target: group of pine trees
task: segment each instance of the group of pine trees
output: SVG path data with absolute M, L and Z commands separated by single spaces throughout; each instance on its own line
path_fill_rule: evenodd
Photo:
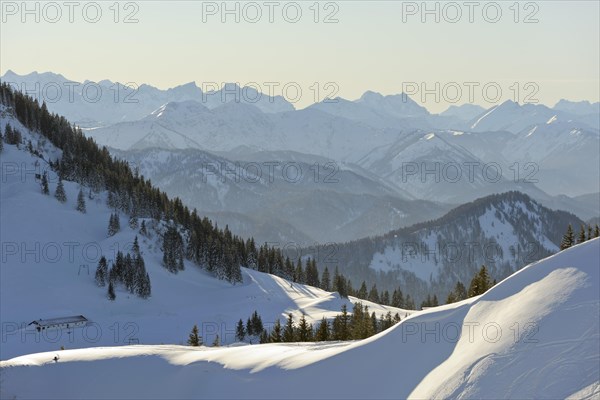
M 144 260 L 141 255 L 138 240 L 136 235 L 133 246 L 133 255 L 128 253 L 125 255 L 120 251 L 118 251 L 114 262 L 109 270 L 107 261 L 104 255 L 101 257 L 96 270 L 95 277 L 96 284 L 101 287 L 108 285 L 107 294 L 109 300 L 116 300 L 115 286 L 121 283 L 130 294 L 135 294 L 144 299 L 150 297 L 151 293 L 151 284 L 149 275 L 146 270 Z
M 566 232 L 563 237 L 560 245 L 560 249 L 564 250 L 574 245 L 575 244 L 582 243 L 593 238 L 600 237 L 600 227 L 596 224 L 594 228 L 590 225 L 587 226 L 587 230 L 585 226 L 580 224 L 580 229 L 576 239 L 575 234 L 572 226 L 569 224 Z
M 3 143 L 6 142 L 6 144 L 19 146 L 23 141 L 21 132 L 17 129 L 12 127 L 8 122 L 5 127 L 5 131 L 3 135 L 0 131 L 0 145 L 3 149 Z
M 493 281 L 485 265 L 482 265 L 471 281 L 468 290 L 466 288 L 460 281 L 457 282 L 453 290 L 448 295 L 446 302 L 448 304 L 464 300 L 468 298 L 480 295 L 484 293 L 491 288 L 496 285 L 496 280 Z
M 264 327 L 261 318 L 256 311 L 248 319 L 245 326 L 241 318 L 237 323 L 236 330 L 236 339 L 240 341 L 258 339 L 260 343 L 299 342 L 332 341 L 364 339 L 389 328 L 402 320 L 398 314 L 392 316 L 391 312 L 377 317 L 375 312 L 369 313 L 369 308 L 360 302 L 354 304 L 352 313 L 348 313 L 346 305 L 342 306 L 340 314 L 330 321 L 323 317 L 316 327 L 309 323 L 303 314 L 297 323 L 290 312 L 284 326 L 278 319 L 269 330 Z

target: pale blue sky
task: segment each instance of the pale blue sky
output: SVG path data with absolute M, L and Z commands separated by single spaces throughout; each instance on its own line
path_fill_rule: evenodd
M 264 15 L 258 23 L 250 23 L 243 18 L 244 3 L 239 4 L 241 22 L 236 23 L 232 14 L 224 24 L 220 14 L 203 16 L 203 8 L 221 7 L 222 2 L 182 2 L 149 1 L 133 2 L 137 8 L 137 23 L 114 23 L 114 2 L 99 2 L 103 14 L 98 23 L 85 22 L 82 14 L 83 0 L 75 10 L 73 24 L 68 21 L 68 9 L 59 1 L 62 17 L 56 24 L 46 20 L 54 18 L 54 10 L 48 7 L 44 18 L 44 3 L 40 3 L 40 22 L 36 23 L 32 14 L 22 23 L 21 2 L 2 1 L 2 22 L 0 28 L 0 73 L 10 69 L 21 74 L 36 71 L 54 71 L 78 81 L 107 79 L 123 82 L 149 83 L 162 89 L 195 80 L 200 87 L 205 82 L 255 82 L 262 86 L 264 82 L 297 82 L 304 92 L 297 107 L 307 106 L 316 99 L 310 88 L 315 81 L 322 87 L 318 97 L 326 95 L 323 86 L 328 82 L 335 82 L 339 88 L 337 95 L 354 100 L 368 89 L 388 94 L 400 93 L 407 82 L 426 83 L 430 89 L 439 81 L 441 88 L 449 82 L 457 82 L 463 91 L 458 103 L 469 102 L 467 81 L 481 84 L 474 91 L 473 103 L 490 106 L 482 93 L 481 86 L 494 81 L 502 90 L 502 99 L 522 100 L 537 88 L 534 98 L 552 106 L 560 98 L 598 101 L 600 60 L 599 1 L 543 1 L 518 3 L 520 22 L 514 23 L 514 1 L 497 2 L 503 13 L 498 23 L 486 22 L 482 8 L 488 7 L 488 17 L 494 17 L 492 2 L 480 2 L 474 12 L 474 23 L 468 21 L 468 10 L 463 1 L 456 2 L 463 14 L 458 23 L 447 22 L 443 17 L 454 18 L 456 10 L 439 1 L 441 23 L 436 23 L 432 14 L 422 23 L 420 10 L 403 20 L 403 11 L 411 7 L 410 2 L 344 1 L 319 3 L 319 23 L 314 22 L 314 1 L 298 2 L 303 14 L 298 23 L 285 22 L 281 9 L 287 4 L 290 19 L 295 8 L 283 0 L 275 9 L 273 24 L 268 21 L 268 10 L 263 1 L 256 1 Z M 449 105 L 443 95 L 438 103 L 430 94 L 423 105 L 436 113 Z M 118 21 L 136 9 L 121 1 Z M 322 23 L 325 15 L 336 10 L 337 23 Z M 538 23 L 522 23 L 525 16 L 533 11 Z M 448 85 L 447 98 L 456 98 L 456 92 Z M 255 9 L 246 8 L 248 18 L 253 18 Z M 518 82 L 519 94 L 516 98 L 514 82 Z M 434 8 L 437 2 L 428 2 L 427 7 Z M 533 82 L 535 86 L 524 87 L 527 82 Z M 88 8 L 90 19 L 94 8 Z M 419 92 L 413 98 L 421 100 Z M 421 7 L 421 1 L 412 4 Z

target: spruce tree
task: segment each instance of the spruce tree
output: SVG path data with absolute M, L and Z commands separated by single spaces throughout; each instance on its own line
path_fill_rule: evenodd
M 586 234 L 585 229 L 583 225 L 580 225 L 580 230 L 578 238 L 578 243 L 582 243 L 586 241 Z
M 405 308 L 404 299 L 401 289 L 399 288 L 395 290 L 394 290 L 391 301 L 391 306 L 398 308 Z
M 339 333 L 338 340 L 350 340 L 350 317 L 348 313 L 346 304 L 343 304 L 341 308 L 341 313 L 339 317 Z
M 306 283 L 306 281 L 305 272 L 303 268 L 301 259 L 299 258 L 298 258 L 294 275 L 294 282 L 296 282 L 302 284 Z
M 47 172 L 45 170 L 42 175 L 41 182 L 41 189 L 43 194 L 45 195 L 49 195 L 49 189 Z
M 285 342 L 294 342 L 295 340 L 295 329 L 293 321 L 293 315 L 289 312 L 286 324 L 284 328 L 282 338 L 284 343 Z
M 455 295 L 457 300 L 455 301 L 461 301 L 466 299 L 467 297 L 467 292 L 465 287 L 462 282 L 458 281 L 455 287 L 454 292 Z
M 564 250 L 570 247 L 574 244 L 574 233 L 571 224 L 569 224 L 566 232 L 562 239 L 560 247 L 560 250 Z
M 600 228 L 596 223 L 594 230 L 594 238 L 596 238 L 600 237 Z
M 259 343 L 263 344 L 265 343 L 269 343 L 270 338 L 269 335 L 265 329 L 263 329 L 260 334 L 259 339 Z
M 368 296 L 368 300 L 375 303 L 380 303 L 380 301 L 379 294 L 377 289 L 376 284 L 373 284 Z
M 108 299 L 112 301 L 114 301 L 116 297 L 112 280 L 109 280 L 108 291 Z
M 277 319 L 270 334 L 270 339 L 269 337 L 270 342 L 274 343 L 278 343 L 283 341 L 282 331 L 282 327 L 279 319 Z
M 384 291 L 382 295 L 380 300 L 382 305 L 390 305 L 390 298 L 389 291 L 387 290 L 385 291 Z
M 140 250 L 139 243 L 137 235 L 134 237 L 134 241 L 132 245 L 132 250 L 135 258 L 140 256 Z
M 588 233 L 587 236 L 587 240 L 591 240 L 593 237 L 593 233 L 592 226 L 590 225 L 588 225 L 588 230 L 587 228 Z
M 236 329 L 236 336 L 237 340 L 241 342 L 242 341 L 245 339 L 246 334 L 246 330 L 243 322 L 241 318 L 238 322 Z
M 367 300 L 368 296 L 367 287 L 365 282 L 364 280 L 361 284 L 360 288 L 357 293 L 356 296 L 357 297 L 364 300 Z
M 64 203 L 68 200 L 67 199 L 64 187 L 62 180 L 63 179 L 59 177 L 59 179 L 55 192 L 54 196 L 59 202 Z
M 77 211 L 81 212 L 82 213 L 86 213 L 86 207 L 85 198 L 82 189 L 80 188 L 77 199 L 77 205 L 76 207 Z
M 2 134 L 0 130 L 0 152 L 4 151 L 3 150 L 4 143 L 4 139 Z
M 219 335 L 217 334 L 214 341 L 213 340 L 212 347 L 220 347 L 220 342 Z
M 105 257 L 101 255 L 95 274 L 95 280 L 96 284 L 100 287 L 104 287 L 108 278 L 108 270 L 107 261 Z
M 307 342 L 312 340 L 312 326 L 307 323 L 304 313 L 300 319 L 297 329 L 297 340 L 300 342 Z
M 193 327 L 188 339 L 187 344 L 191 346 L 196 346 L 196 347 L 201 345 L 201 338 L 199 335 L 199 331 L 197 326 L 196 323 Z
M 476 296 L 484 293 L 491 287 L 491 283 L 490 278 L 485 265 L 483 265 L 479 271 L 472 280 L 469 288 L 468 295 L 470 297 Z
M 108 220 L 108 236 L 113 236 L 117 234 L 121 229 L 121 225 L 119 221 L 119 215 L 116 213 L 112 214 L 110 214 L 110 218 Z
M 323 317 L 320 323 L 318 329 L 317 327 L 316 338 L 315 336 L 316 341 L 326 341 L 330 340 L 330 331 L 329 324 L 328 320 L 324 317 Z

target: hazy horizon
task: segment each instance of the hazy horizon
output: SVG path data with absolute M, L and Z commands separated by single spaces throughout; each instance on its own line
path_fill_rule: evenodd
M 424 9 L 421 2 L 370 2 L 354 1 L 307 3 L 279 2 L 271 9 L 260 2 L 227 2 L 224 9 L 221 2 L 140 2 L 103 3 L 83 2 L 71 10 L 60 2 L 55 8 L 41 3 L 1 2 L 0 74 L 11 69 L 21 74 L 33 71 L 52 71 L 76 80 L 146 83 L 162 89 L 193 81 L 202 87 L 202 83 L 239 82 L 242 87 L 254 82 L 263 88 L 270 83 L 277 83 L 273 94 L 294 98 L 294 90 L 286 96 L 280 88 L 291 83 L 301 88 L 302 94 L 294 103 L 296 108 L 303 108 L 326 97 L 359 98 L 367 89 L 387 95 L 404 92 L 407 86 L 417 93 L 408 95 L 432 112 L 438 113 L 453 105 L 472 103 L 488 108 L 506 100 L 554 105 L 559 99 L 599 101 L 600 95 L 600 33 L 598 23 L 599 3 L 589 1 L 520 2 L 477 2 L 472 10 L 461 3 L 428 2 Z M 481 88 L 491 86 L 487 97 Z M 496 92 L 499 87 L 501 92 L 496 102 Z

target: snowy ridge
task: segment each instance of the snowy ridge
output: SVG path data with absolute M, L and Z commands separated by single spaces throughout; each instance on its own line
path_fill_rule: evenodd
M 110 398 L 188 398 L 199 397 L 222 398 L 312 398 L 316 396 L 354 398 L 562 398 L 570 396 L 593 398 L 600 382 L 599 324 L 600 296 L 598 265 L 600 261 L 600 239 L 594 239 L 529 266 L 498 284 L 483 295 L 455 304 L 430 309 L 413 315 L 391 329 L 365 340 L 348 343 L 304 344 L 271 344 L 241 347 L 192 349 L 178 346 L 132 346 L 73 350 L 33 354 L 2 362 L 0 366 L 6 383 L 2 388 L 6 394 L 34 398 L 86 398 L 92 395 Z M 377 385 L 364 385 L 364 379 L 369 376 L 378 376 Z M 112 384 L 89 378 L 100 374 Z M 61 358 L 56 364 L 51 361 L 58 352 Z M 344 386 L 330 383 L 344 378 Z M 26 385 L 33 379 L 40 385 Z M 69 385 L 63 381 L 68 375 Z

